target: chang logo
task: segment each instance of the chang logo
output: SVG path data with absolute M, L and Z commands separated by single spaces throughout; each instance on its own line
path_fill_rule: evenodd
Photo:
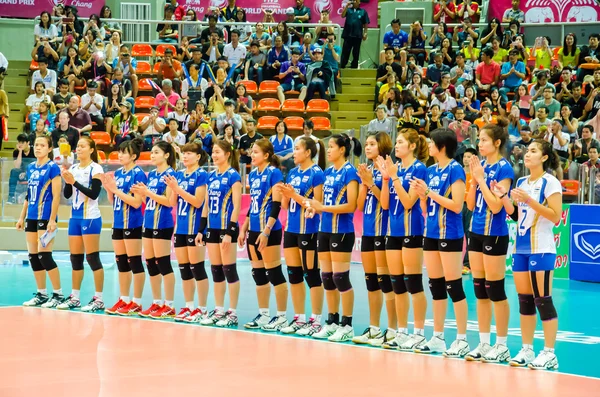
M 124 182 L 123 179 L 124 178 L 118 178 L 116 182 L 116 186 L 119 188 L 121 188 L 122 187 Z
M 220 188 L 220 184 L 219 180 L 214 180 L 210 185 L 210 189 L 219 190 Z
M 188 187 L 188 182 L 186 181 L 184 181 L 180 183 L 181 188 L 185 191 L 187 191 Z
M 301 178 L 299 177 L 294 177 L 291 182 L 291 185 L 294 186 L 300 186 L 301 182 Z
M 33 171 L 31 175 L 30 180 L 34 181 L 38 180 L 40 175 L 39 172 L 40 171 L 35 170 L 37 171 Z
M 261 181 L 259 180 L 261 179 L 257 178 L 253 180 L 251 188 L 254 189 L 258 189 L 260 186 Z
M 573 239 L 576 246 L 578 250 L 591 259 L 594 260 L 600 259 L 600 230 L 587 229 L 578 232 L 573 235 Z
M 431 179 L 430 184 L 431 187 L 438 187 L 440 184 L 440 180 L 439 176 L 436 176 Z
M 326 178 L 325 185 L 332 186 L 334 184 L 335 178 L 336 177 L 331 176 L 327 176 Z
M 148 186 L 149 187 L 156 187 L 158 183 L 158 179 L 156 178 L 155 178 L 151 180 Z

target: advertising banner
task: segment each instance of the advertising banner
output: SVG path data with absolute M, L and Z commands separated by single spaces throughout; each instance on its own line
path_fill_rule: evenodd
M 520 8 L 525 14 L 525 23 L 531 23 L 581 22 L 597 22 L 600 14 L 600 5 L 594 0 L 521 0 L 520 4 Z M 511 0 L 496 0 L 489 2 L 489 18 L 496 17 L 501 20 L 505 11 L 512 7 Z
M 574 280 L 600 282 L 600 205 L 571 205 L 571 216 L 570 239 L 571 251 L 570 278 Z
M 105 4 L 105 0 L 0 0 L 0 16 L 4 17 L 25 18 L 34 18 L 40 15 L 42 11 L 46 11 L 52 14 L 53 7 L 59 4 L 66 6 L 73 6 L 77 8 L 79 17 L 88 17 L 92 14 L 100 14 L 101 9 Z

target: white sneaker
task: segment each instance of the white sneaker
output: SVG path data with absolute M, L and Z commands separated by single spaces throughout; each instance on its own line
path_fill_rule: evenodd
M 281 315 L 279 316 L 275 316 L 270 320 L 268 324 L 262 326 L 260 330 L 267 332 L 275 332 L 279 331 L 283 327 L 287 326 L 288 322 L 286 315 Z
M 215 309 L 215 310 L 211 311 L 204 319 L 200 320 L 200 324 L 203 325 L 209 326 L 214 325 L 223 318 L 225 317 L 225 313 L 222 312 Z
M 554 353 L 547 350 L 542 350 L 540 353 L 532 362 L 528 364 L 528 368 L 535 370 L 557 370 L 559 366 L 558 362 L 557 357 Z
M 517 354 L 514 358 L 510 359 L 509 364 L 511 366 L 520 367 L 524 367 L 531 363 L 536 358 L 533 349 L 523 347 Z
M 65 297 L 61 294 L 53 293 L 52 298 L 45 303 L 44 303 L 40 306 L 43 308 L 55 308 L 64 301 Z
M 387 329 L 386 331 L 382 333 L 380 337 L 369 340 L 370 341 L 368 343 L 372 346 L 376 347 L 380 347 L 385 343 L 391 342 L 395 340 L 396 336 L 396 331 L 393 329 Z
M 183 322 L 190 323 L 196 323 L 200 322 L 204 319 L 206 318 L 207 313 L 202 311 L 200 308 L 197 308 L 191 312 L 188 316 L 183 319 Z
M 81 310 L 83 312 L 90 312 L 104 311 L 105 307 L 104 302 L 99 298 L 94 296 L 87 305 L 82 307 Z
M 443 338 L 436 336 L 434 336 L 427 342 L 419 345 L 415 347 L 414 352 L 419 353 L 427 354 L 434 353 L 444 353 L 446 350 L 446 344 Z
M 362 334 L 353 338 L 352 337 L 352 342 L 356 344 L 369 344 L 370 341 L 377 338 L 381 337 L 382 335 L 381 329 L 377 327 L 370 326 L 364 330 Z
M 214 324 L 218 327 L 237 327 L 238 325 L 238 318 L 236 314 L 230 311 L 227 311 L 223 317 Z
M 321 332 L 323 326 L 318 322 L 313 319 L 311 319 L 313 320 L 306 324 L 304 328 L 303 328 L 297 332 L 298 335 L 312 337 L 317 333 Z
M 485 355 L 493 348 L 487 343 L 479 343 L 476 348 L 471 351 L 465 355 L 465 360 L 468 361 L 482 361 L 484 355 Z
M 262 314 L 258 314 L 253 320 L 245 324 L 244 327 L 247 329 L 259 329 L 263 326 L 268 324 L 270 320 L 268 316 Z
M 284 334 L 295 334 L 306 326 L 307 323 L 298 321 L 298 316 L 294 316 L 293 320 L 287 325 L 286 326 L 281 328 L 280 332 Z
M 312 335 L 313 338 L 318 339 L 326 339 L 333 335 L 339 327 L 339 325 L 334 323 L 330 324 L 326 324 L 317 332 Z
M 55 308 L 61 310 L 68 310 L 77 308 L 81 307 L 81 305 L 80 300 L 76 298 L 72 295 L 71 295 Z
M 481 361 L 485 363 L 494 363 L 507 362 L 510 358 L 510 352 L 506 345 L 496 343 L 487 353 L 483 354 Z
M 354 336 L 354 332 L 352 327 L 349 325 L 344 325 L 346 326 L 341 326 L 337 328 L 334 334 L 328 337 L 329 342 L 346 342 L 352 340 Z
M 406 333 L 405 333 L 400 332 L 396 333 L 395 338 L 389 341 L 384 342 L 382 345 L 383 348 L 386 349 L 398 350 L 400 346 L 406 342 L 407 340 L 411 338 L 411 336 Z
M 414 352 L 417 347 L 421 345 L 426 343 L 426 338 L 422 335 L 416 334 L 412 334 L 402 343 L 398 346 L 398 350 L 400 351 L 409 352 Z
M 36 307 L 41 306 L 49 301 L 49 299 L 48 295 L 38 292 L 36 293 L 35 293 L 33 298 L 23 303 L 23 306 L 30 307 Z
M 470 351 L 470 347 L 467 341 L 463 339 L 457 339 L 451 344 L 450 348 L 443 353 L 443 356 L 447 358 L 463 358 Z

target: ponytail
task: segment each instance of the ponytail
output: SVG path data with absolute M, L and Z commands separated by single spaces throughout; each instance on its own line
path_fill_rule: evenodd
M 258 146 L 263 153 L 268 155 L 268 161 L 270 165 L 276 168 L 280 168 L 280 162 L 278 157 L 274 153 L 274 148 L 272 143 L 269 139 L 265 138 L 261 138 L 254 142 L 253 146 Z
M 351 151 L 356 156 L 360 156 L 362 152 L 362 146 L 359 140 L 355 137 L 351 137 L 345 133 L 338 134 L 332 135 L 330 139 L 333 139 L 336 145 L 341 148 L 345 148 L 345 152 L 344 154 L 345 158 L 349 158 Z M 354 145 L 351 144 L 354 143 Z
M 159 141 L 154 144 L 154 147 L 158 147 L 163 153 L 168 154 L 166 161 L 169 167 L 176 169 L 177 165 L 177 160 L 176 153 L 174 149 L 173 145 L 165 141 Z

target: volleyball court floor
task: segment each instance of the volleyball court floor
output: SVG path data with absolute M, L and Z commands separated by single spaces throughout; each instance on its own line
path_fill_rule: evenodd
M 555 279 L 554 298 L 559 316 L 559 333 L 556 347 L 560 368 L 556 373 L 511 368 L 505 365 L 485 364 L 345 344 L 243 330 L 243 323 L 253 318 L 257 312 L 254 284 L 248 261 L 240 261 L 241 293 L 238 311 L 240 329 L 222 329 L 163 321 L 22 307 L 22 302 L 29 299 L 36 288 L 29 266 L 0 266 L 0 374 L 0 396 L 148 396 L 190 393 L 211 396 L 263 396 L 273 393 L 287 396 L 304 396 L 325 393 L 332 396 L 378 396 L 407 393 L 417 396 L 568 396 L 600 396 L 600 311 L 598 304 L 600 285 Z M 361 264 L 353 264 L 351 272 L 355 293 L 354 329 L 358 333 L 368 326 L 368 306 Z M 507 277 L 507 292 L 512 307 L 508 345 L 513 355 L 520 349 L 517 297 L 511 277 Z M 101 256 L 106 268 L 104 301 L 111 306 L 118 297 L 118 275 L 112 254 L 104 252 Z M 469 344 L 474 348 L 478 341 L 472 281 L 471 276 L 464 276 L 465 288 L 469 305 Z M 68 253 L 58 252 L 54 255 L 60 267 L 64 293 L 70 292 L 70 265 Z M 91 271 L 87 268 L 81 295 L 84 302 L 94 294 Z M 449 304 L 445 335 L 448 346 L 456 335 L 452 309 Z M 534 347 L 537 353 L 544 345 L 539 320 Z M 425 333 L 429 339 L 432 332 L 432 314 L 429 306 Z M 182 307 L 183 299 L 178 279 L 175 298 L 176 308 Z M 143 299 L 145 307 L 151 300 L 150 288 L 147 281 Z M 381 328 L 386 328 L 386 312 L 382 312 Z M 289 298 L 288 319 L 293 317 L 293 309 Z M 209 292 L 209 309 L 215 304 Z M 275 312 L 273 295 L 270 309 Z

